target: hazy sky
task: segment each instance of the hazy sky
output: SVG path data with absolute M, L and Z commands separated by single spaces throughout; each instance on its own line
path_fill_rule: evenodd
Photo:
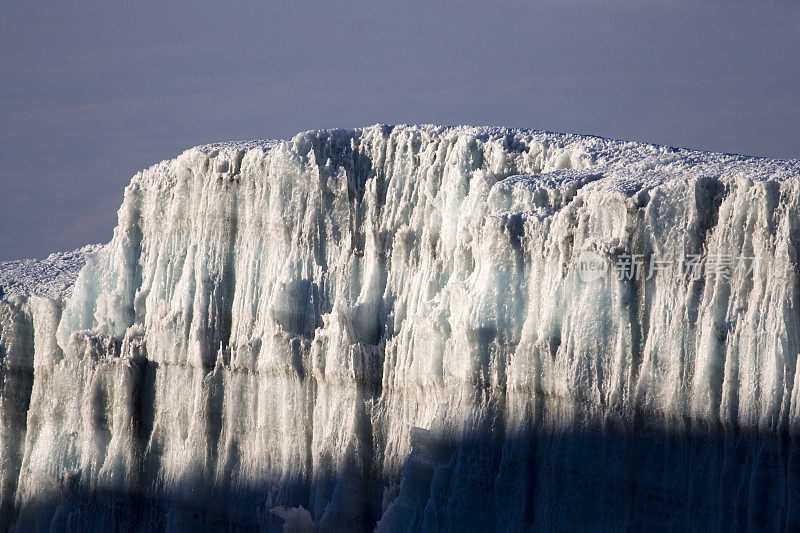
M 800 158 L 800 2 L 511 2 L 363 2 L 287 3 L 187 2 L 182 7 L 140 1 L 127 8 L 105 2 L 56 3 L 5 2 L 0 25 L 0 259 L 36 257 L 110 239 L 124 187 L 136 171 L 198 144 L 221 140 L 288 137 L 301 130 L 389 123 L 489 124 L 583 133 L 720 151 L 788 158 Z

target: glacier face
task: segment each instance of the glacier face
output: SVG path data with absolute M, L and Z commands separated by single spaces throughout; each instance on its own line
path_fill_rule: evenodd
M 306 132 L 289 141 L 218 144 L 193 149 L 137 174 L 127 187 L 113 239 L 85 264 L 69 297 L 15 296 L 0 302 L 2 523 L 22 530 L 119 527 L 183 529 L 317 527 L 323 530 L 558 529 L 794 529 L 800 522 L 800 375 L 796 371 L 800 327 L 797 243 L 800 238 L 800 163 L 715 154 L 588 137 L 507 129 L 373 126 L 365 129 Z M 579 271 L 587 251 L 608 267 L 608 275 L 587 283 Z M 750 270 L 708 273 L 713 258 L 751 258 Z M 640 260 L 645 275 L 611 275 L 624 257 Z M 682 268 L 691 256 L 705 261 L 706 272 L 694 277 Z

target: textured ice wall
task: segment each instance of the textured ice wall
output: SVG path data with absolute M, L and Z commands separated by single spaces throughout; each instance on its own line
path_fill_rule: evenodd
M 321 529 L 467 529 L 696 527 L 793 529 L 800 507 L 797 242 L 800 163 L 697 152 L 578 136 L 500 129 L 377 126 L 359 130 L 308 132 L 287 141 L 198 147 L 136 175 L 126 190 L 113 240 L 83 269 L 66 307 L 45 299 L 0 304 L 0 357 L 29 361 L 27 421 L 3 427 L 2 497 L 19 528 L 136 526 L 183 529 L 317 524 Z M 677 270 L 657 272 L 651 279 L 580 281 L 577 258 L 588 249 L 613 264 L 626 254 L 642 254 L 647 265 L 656 258 L 721 255 L 759 257 L 754 274 L 691 279 Z

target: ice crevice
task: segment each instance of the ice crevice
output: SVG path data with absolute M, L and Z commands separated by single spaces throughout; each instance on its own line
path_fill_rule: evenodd
M 18 291 L 0 301 L 1 525 L 40 529 L 125 527 L 177 529 L 316 527 L 321 530 L 574 529 L 597 527 L 615 530 L 705 522 L 712 527 L 794 529 L 800 519 L 800 378 L 796 369 L 800 342 L 798 258 L 800 162 L 743 157 L 573 135 L 495 128 L 375 125 L 369 128 L 304 132 L 289 140 L 199 146 L 138 173 L 126 189 L 111 243 L 91 251 L 70 293 L 38 295 Z M 691 276 L 684 271 L 691 256 L 705 264 L 730 257 L 730 274 Z M 587 282 L 581 270 L 587 251 L 607 269 L 604 276 Z M 618 278 L 614 268 L 632 256 L 641 261 L 642 275 Z M 751 270 L 733 271 L 740 258 Z

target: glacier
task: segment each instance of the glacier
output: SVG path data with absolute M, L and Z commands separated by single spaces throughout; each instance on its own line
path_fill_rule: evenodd
M 607 530 L 795 530 L 800 528 L 800 274 L 800 160 L 774 160 L 540 131 L 496 128 L 378 125 L 359 129 L 304 132 L 290 140 L 223 143 L 194 148 L 137 174 L 126 189 L 111 242 L 80 252 L 80 274 L 37 294 L 38 270 L 0 300 L 0 527 L 18 530 L 268 530 L 272 531 Z M 684 268 L 652 268 L 688 258 L 752 258 L 750 269 L 688 275 Z M 581 257 L 588 251 L 609 267 L 608 274 L 590 282 L 581 276 Z M 636 257 L 647 275 L 609 275 L 624 257 Z

